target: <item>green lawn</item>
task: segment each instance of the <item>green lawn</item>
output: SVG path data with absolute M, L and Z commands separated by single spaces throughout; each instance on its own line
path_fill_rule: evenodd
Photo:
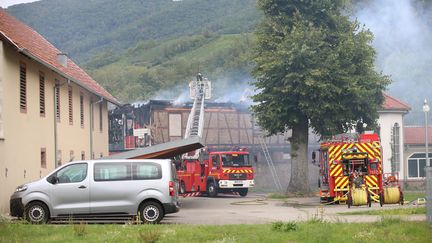
M 404 191 L 404 199 L 405 201 L 409 201 L 410 202 L 419 198 L 425 198 L 425 192 L 423 191 Z
M 403 208 L 391 209 L 372 210 L 364 211 L 357 211 L 351 212 L 339 213 L 337 214 L 344 215 L 384 215 L 382 216 L 391 215 L 403 215 L 422 214 L 426 214 L 426 207 L 424 206 L 420 206 L 416 207 Z
M 253 225 L 228 225 L 220 226 L 186 225 L 81 225 L 32 225 L 21 223 L 0 222 L 0 242 L 189 242 L 310 242 L 366 242 L 370 241 L 377 242 L 428 242 L 432 233 L 432 227 L 425 222 L 407 222 L 397 219 L 383 217 L 380 222 L 372 223 L 328 223 L 317 220 L 306 222 L 276 222 L 271 224 Z

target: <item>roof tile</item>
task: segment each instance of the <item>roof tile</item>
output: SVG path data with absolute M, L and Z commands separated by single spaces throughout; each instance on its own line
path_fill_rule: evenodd
M 385 99 L 384 103 L 382 107 L 385 110 L 396 110 L 407 111 L 411 109 L 410 106 L 395 98 L 383 92 Z
M 83 86 L 91 92 L 96 94 L 115 104 L 119 104 L 116 98 L 108 92 L 75 63 L 71 59 L 67 58 L 67 67 L 62 66 L 57 60 L 57 57 L 61 52 L 54 46 L 38 33 L 6 12 L 5 10 L 0 8 L 0 38 L 5 39 L 18 48 L 24 50 L 40 60 L 43 65 L 51 66 L 60 71 L 62 76 L 70 77 L 74 81 Z

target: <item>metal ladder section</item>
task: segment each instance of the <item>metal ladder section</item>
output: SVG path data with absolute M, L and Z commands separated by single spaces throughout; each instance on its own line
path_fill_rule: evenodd
M 278 191 L 283 191 L 282 184 L 281 186 L 280 180 L 278 176 L 269 152 L 268 149 L 268 148 L 263 137 L 262 136 L 258 136 L 261 147 L 265 158 L 267 163 L 273 179 L 276 187 Z
M 198 98 L 197 101 L 195 109 L 195 113 L 193 116 L 192 121 L 192 125 L 190 131 L 190 137 L 198 136 L 201 137 L 203 128 L 202 130 L 202 122 L 203 116 L 201 115 L 205 112 L 203 112 L 204 104 L 203 106 L 204 98 L 202 95 L 201 98 Z
M 195 137 L 197 136 L 202 137 L 203 128 L 204 116 L 204 95 L 201 93 L 194 101 L 191 111 L 188 118 L 188 121 L 185 134 L 185 139 L 191 137 Z

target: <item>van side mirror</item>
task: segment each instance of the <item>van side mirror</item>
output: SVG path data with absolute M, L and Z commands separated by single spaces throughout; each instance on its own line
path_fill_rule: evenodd
M 52 184 L 57 184 L 59 181 L 58 177 L 54 175 L 50 177 L 48 181 Z

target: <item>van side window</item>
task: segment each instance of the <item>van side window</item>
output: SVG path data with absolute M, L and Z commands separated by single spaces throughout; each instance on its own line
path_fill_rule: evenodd
M 83 181 L 87 176 L 87 164 L 85 163 L 81 163 L 79 164 L 75 164 L 65 167 L 57 172 L 54 176 L 58 177 L 58 184 L 65 183 L 75 183 Z
M 131 180 L 131 163 L 95 163 L 94 166 L 94 180 L 97 181 L 112 181 Z
M 157 179 L 161 179 L 162 177 L 162 170 L 160 164 L 152 163 L 135 163 L 137 164 L 133 164 L 133 179 L 136 180 L 144 180 Z

